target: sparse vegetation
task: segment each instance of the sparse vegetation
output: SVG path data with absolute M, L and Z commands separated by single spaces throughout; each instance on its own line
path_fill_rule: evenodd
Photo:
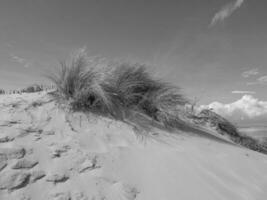
M 208 109 L 203 109 L 198 115 L 194 117 L 195 122 L 199 124 L 206 125 L 207 125 L 216 129 L 218 133 L 222 135 L 226 135 L 231 140 L 235 143 L 239 144 L 250 149 L 267 154 L 267 143 L 261 142 L 251 137 L 240 134 L 235 125 L 234 125 L 226 119 L 212 111 Z
M 31 85 L 21 90 L 20 92 L 25 93 L 31 93 L 43 91 L 43 86 L 38 84 L 34 84 L 32 85 Z
M 5 94 L 5 90 L 1 89 L 0 90 L 0 95 L 3 94 Z
M 89 60 L 84 50 L 82 50 L 72 56 L 70 63 L 61 62 L 60 68 L 57 73 L 46 76 L 56 85 L 56 91 L 52 93 L 55 100 L 61 104 L 65 105 L 73 111 L 93 112 L 125 121 L 132 121 L 129 123 L 139 125 L 146 128 L 150 125 L 146 122 L 156 122 L 159 126 L 170 129 L 178 129 L 191 128 L 190 130 L 195 128 L 194 124 L 204 125 L 208 125 L 215 128 L 219 134 L 226 135 L 234 142 L 254 150 L 267 153 L 267 147 L 254 139 L 240 135 L 235 126 L 224 118 L 209 110 L 204 110 L 197 115 L 192 106 L 190 113 L 184 113 L 186 105 L 190 105 L 188 99 L 184 97 L 179 88 L 156 79 L 149 74 L 145 65 L 138 64 L 120 63 L 99 67 L 99 63 L 96 63 Z M 190 123 L 188 118 L 192 118 L 194 123 Z
M 179 114 L 179 106 L 185 105 L 188 101 L 182 94 L 179 88 L 157 80 L 148 73 L 145 65 L 124 63 L 113 64 L 110 68 L 105 67 L 101 68 L 97 67 L 97 63 L 90 63 L 84 49 L 73 56 L 69 64 L 62 62 L 60 70 L 55 74 L 51 74 L 47 76 L 56 86 L 57 90 L 53 95 L 57 101 L 66 103 L 74 110 L 79 110 L 96 112 L 108 115 L 118 119 L 125 119 L 128 113 L 137 112 L 145 115 L 167 127 L 175 127 L 175 123 L 180 123 Z

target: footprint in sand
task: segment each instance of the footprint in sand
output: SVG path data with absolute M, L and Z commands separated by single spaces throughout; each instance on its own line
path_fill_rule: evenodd
M 22 129 L 21 133 L 17 136 L 19 137 L 23 137 L 27 136 L 32 133 L 35 133 L 35 136 L 39 136 L 43 131 L 44 130 L 32 127 L 29 127 L 25 129 Z
M 1 174 L 0 185 L 0 190 L 7 190 L 12 191 L 16 189 L 18 189 L 24 187 L 29 183 L 30 173 L 26 172 L 17 171 L 13 171 L 9 170 Z
M 5 160 L 0 160 L 0 173 L 7 165 L 7 161 Z
M 0 143 L 5 143 L 13 141 L 15 138 L 11 136 L 5 135 L 7 136 L 0 136 Z
M 68 152 L 71 148 L 69 145 L 57 144 L 52 144 L 51 151 L 51 158 L 57 158 L 62 156 L 62 154 L 64 154 Z
M 98 162 L 97 160 L 97 156 L 96 156 L 91 159 L 86 159 L 81 163 L 78 165 L 78 169 L 79 173 L 82 173 L 86 171 L 96 169 L 101 167 Z
M 19 124 L 21 124 L 21 121 L 11 120 L 12 121 L 7 121 L 1 124 L 0 126 L 6 127 L 5 126 L 9 127 Z
M 46 180 L 47 182 L 51 182 L 55 184 L 61 183 L 66 181 L 70 178 L 69 177 L 67 174 L 63 173 L 53 173 L 55 174 L 51 174 L 47 176 Z
M 37 165 L 38 163 L 38 161 L 34 159 L 28 159 L 24 158 L 19 160 L 10 168 L 15 169 L 30 169 Z
M 41 179 L 46 176 L 45 172 L 42 170 L 36 170 L 31 172 L 30 183 L 33 183 Z
M 19 159 L 24 157 L 26 153 L 25 149 L 23 148 L 0 148 L 0 172 L 7 166 L 8 162 L 8 160 Z
M 1 160 L 5 158 L 9 160 L 12 159 L 19 159 L 24 157 L 26 153 L 26 150 L 23 148 L 0 148 L 0 160 Z

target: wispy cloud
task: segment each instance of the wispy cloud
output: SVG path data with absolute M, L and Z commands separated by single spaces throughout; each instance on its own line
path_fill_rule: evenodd
M 236 0 L 234 1 L 229 3 L 222 7 L 214 16 L 211 21 L 210 26 L 213 26 L 219 22 L 223 21 L 227 18 L 233 14 L 233 12 L 237 9 L 243 4 L 244 0 Z
M 258 68 L 252 68 L 254 69 L 248 70 L 243 72 L 242 75 L 244 78 L 249 78 L 247 77 L 258 75 L 259 73 Z
M 23 65 L 23 67 L 27 68 L 32 66 L 32 61 L 29 60 L 15 55 L 13 54 L 9 55 L 11 56 L 11 59 L 15 62 L 19 63 L 19 64 Z
M 248 82 L 247 85 L 267 85 L 267 75 L 259 77 L 256 81 L 252 82 Z
M 240 91 L 236 90 L 238 91 L 233 91 L 230 93 L 235 94 L 255 94 L 255 92 L 253 91 Z
M 258 81 L 261 83 L 265 83 L 266 85 L 267 81 L 267 76 L 263 76 L 259 78 L 258 77 Z
M 18 56 L 12 55 L 12 59 L 17 62 L 21 64 L 22 64 L 27 61 L 26 60 L 26 59 L 23 58 Z

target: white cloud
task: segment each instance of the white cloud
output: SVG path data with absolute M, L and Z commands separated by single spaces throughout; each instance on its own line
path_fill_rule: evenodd
M 219 22 L 223 21 L 227 18 L 237 9 L 243 4 L 244 0 L 237 0 L 233 2 L 231 2 L 227 4 L 218 11 L 214 16 L 211 21 L 210 26 L 212 26 Z
M 263 122 L 267 123 L 267 101 L 261 101 L 251 95 L 244 95 L 242 98 L 232 103 L 226 104 L 225 104 L 218 102 L 213 102 L 210 104 L 201 106 L 202 110 L 204 108 L 211 108 L 217 113 L 227 118 L 233 119 L 238 121 L 239 120 L 247 120 L 248 122 L 257 121 Z
M 242 75 L 244 78 L 247 78 L 251 76 L 255 76 L 255 75 L 259 74 L 258 68 L 253 68 L 253 69 L 246 71 L 243 72 Z
M 255 92 L 253 91 L 233 91 L 230 93 L 235 94 L 255 94 Z
M 24 58 L 11 54 L 11 56 L 12 60 L 20 64 L 21 64 L 26 68 L 30 67 L 31 65 L 32 67 L 32 62 Z

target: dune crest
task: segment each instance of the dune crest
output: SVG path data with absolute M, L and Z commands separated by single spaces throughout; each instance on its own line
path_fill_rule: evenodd
M 215 140 L 210 137 L 200 137 L 195 134 L 189 134 L 179 130 L 176 134 L 170 134 L 166 131 L 154 128 L 149 138 L 138 138 L 134 127 L 123 122 L 91 114 L 86 114 L 78 112 L 70 114 L 59 108 L 46 92 L 42 93 L 2 95 L 0 101 L 0 199 L 11 200 L 20 199 L 43 200 L 47 199 L 100 200 L 146 200 L 150 199 L 157 200 L 181 199 L 185 200 L 200 199 L 241 199 L 265 199 L 267 192 L 267 156 L 220 140 Z

